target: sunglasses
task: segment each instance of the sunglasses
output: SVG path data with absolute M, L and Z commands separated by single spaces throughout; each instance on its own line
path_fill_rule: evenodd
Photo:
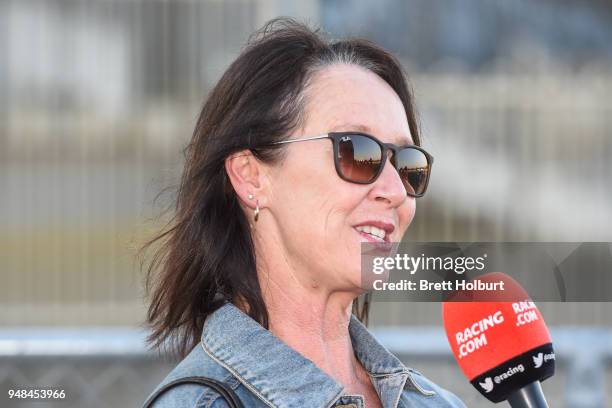
M 370 184 L 375 182 L 382 172 L 389 150 L 393 152 L 390 161 L 398 173 L 406 190 L 407 195 L 413 197 L 422 197 L 427 188 L 434 158 L 422 148 L 412 145 L 401 147 L 391 143 L 384 143 L 373 136 L 358 132 L 333 132 L 328 134 L 307 138 L 293 139 L 272 143 L 272 145 L 323 139 L 331 139 L 333 143 L 334 161 L 336 170 L 339 177 L 346 181 L 359 184 Z

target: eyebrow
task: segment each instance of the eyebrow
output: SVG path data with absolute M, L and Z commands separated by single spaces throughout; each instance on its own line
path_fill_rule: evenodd
M 330 132 L 337 131 L 356 131 L 370 134 L 377 137 L 374 133 L 371 128 L 366 125 L 355 123 L 342 123 L 333 126 L 330 128 Z M 398 138 L 393 141 L 399 146 L 407 146 L 414 145 L 410 137 L 407 143 L 404 138 Z

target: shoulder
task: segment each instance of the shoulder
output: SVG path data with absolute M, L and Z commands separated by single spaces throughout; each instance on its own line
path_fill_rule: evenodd
M 166 389 L 154 401 L 149 407 L 156 408 L 175 407 L 180 408 L 229 408 L 229 406 L 219 393 L 209 386 L 195 383 L 182 383 L 174 385 L 175 382 L 188 377 L 205 377 L 223 382 L 235 391 L 239 384 L 237 379 L 232 376 L 230 372 L 212 360 L 203 350 L 199 343 L 160 383 L 147 398 L 147 402 L 154 395 L 163 389 Z
M 222 398 L 220 394 L 211 388 L 203 385 L 195 384 L 182 384 L 172 387 L 166 391 L 149 406 L 152 408 L 230 408 L 229 404 Z
M 409 368 L 409 374 L 405 387 L 412 390 L 403 393 L 403 399 L 404 396 L 414 404 L 415 399 L 423 401 L 425 406 L 429 407 L 460 408 L 465 408 L 466 406 L 456 395 L 435 383 L 418 371 L 413 369 Z

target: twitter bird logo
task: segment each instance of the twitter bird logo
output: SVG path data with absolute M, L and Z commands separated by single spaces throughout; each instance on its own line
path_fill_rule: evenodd
M 483 388 L 486 393 L 488 393 L 492 391 L 494 386 L 492 379 L 489 377 L 487 377 L 484 382 L 485 383 L 479 383 L 479 385 Z
M 544 357 L 543 353 L 539 352 L 537 356 L 532 356 L 535 367 L 536 368 L 540 368 L 542 365 L 544 361 Z

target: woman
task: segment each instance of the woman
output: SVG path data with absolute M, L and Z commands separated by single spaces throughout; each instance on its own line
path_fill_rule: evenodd
M 398 61 L 380 47 L 362 40 L 328 42 L 317 32 L 290 19 L 277 19 L 267 24 L 226 71 L 206 101 L 186 153 L 186 164 L 177 200 L 176 213 L 170 228 L 151 242 L 165 242 L 149 271 L 147 286 L 152 298 L 148 316 L 154 346 L 171 345 L 184 359 L 157 388 L 187 376 L 205 376 L 229 385 L 246 407 L 464 407 L 456 397 L 406 366 L 375 340 L 365 326 L 369 304 L 359 306 L 358 297 L 363 294 L 360 276 L 361 242 L 399 242 L 415 214 L 415 198 L 425 193 L 432 158 L 421 148 L 413 101 Z M 228 407 L 227 402 L 213 387 L 185 383 L 168 389 L 155 400 L 154 407 Z

